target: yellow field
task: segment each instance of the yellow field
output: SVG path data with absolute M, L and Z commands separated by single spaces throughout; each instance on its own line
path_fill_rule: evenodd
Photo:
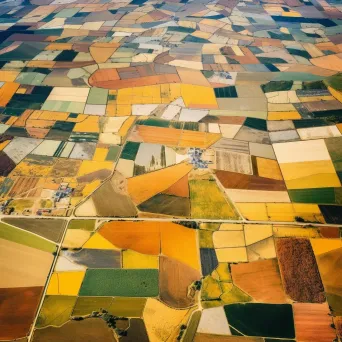
M 324 219 L 319 209 L 318 205 L 314 204 L 285 203 L 236 203 L 236 205 L 244 217 L 249 220 L 266 221 L 281 221 L 288 222 L 295 221 L 295 217 L 298 216 L 302 218 L 307 221 L 317 221 L 321 223 L 325 223 Z
M 300 237 L 315 238 L 320 236 L 317 229 L 313 228 L 302 228 L 295 226 L 280 226 L 277 225 L 273 226 L 273 231 L 274 237 Z
M 186 107 L 191 108 L 207 108 L 214 109 L 218 107 L 213 89 L 209 87 L 199 86 L 198 85 L 182 84 L 181 87 L 181 94 L 185 103 Z
M 63 247 L 74 248 L 82 247 L 82 246 L 89 238 L 91 234 L 89 231 L 87 231 L 79 229 L 72 229 L 67 231 L 63 242 Z
M 113 250 L 117 250 L 118 248 L 116 247 L 101 235 L 99 233 L 95 233 L 95 234 L 91 236 L 89 240 L 84 244 L 83 248 L 94 249 L 100 249 Z
M 230 231 L 220 230 L 213 233 L 213 240 L 214 246 L 215 248 L 234 247 L 238 247 L 245 246 L 245 242 L 244 233 L 243 231 Z
M 161 224 L 161 248 L 162 254 L 175 259 L 184 263 L 197 270 L 201 269 L 200 268 L 199 259 L 199 255 L 197 247 L 196 238 L 196 230 L 190 229 L 183 226 L 182 225 L 169 222 L 164 222 L 166 223 Z
M 111 170 L 112 170 L 113 166 L 113 162 L 107 161 L 101 161 L 103 162 L 97 161 L 83 160 L 78 172 L 77 176 L 80 177 L 87 174 L 104 169 Z
M 152 172 L 139 176 L 128 179 L 128 192 L 134 203 L 138 205 L 146 200 L 168 188 L 188 173 L 189 173 L 192 168 L 192 165 L 182 163 L 177 165 L 166 168 L 158 171 Z
M 333 164 L 331 160 L 320 160 L 316 161 L 299 162 L 291 163 L 285 163 L 279 164 L 282 172 L 288 189 L 318 188 L 323 187 L 337 187 L 342 186 L 337 175 Z
M 78 132 L 79 132 L 100 133 L 99 124 L 99 116 L 89 115 L 91 116 L 87 116 L 83 121 L 76 123 L 75 127 L 74 127 L 73 131 Z
M 256 160 L 257 164 L 258 174 L 261 177 L 263 177 L 277 180 L 281 180 L 284 178 L 283 177 L 280 170 L 279 165 L 276 160 L 267 159 L 259 157 L 257 157 Z
M 83 279 L 85 275 L 85 272 L 81 271 L 75 272 L 54 272 L 51 277 L 50 282 L 47 289 L 47 295 L 68 295 L 70 296 L 77 295 L 81 286 Z
M 273 232 L 272 231 L 272 226 L 270 225 L 260 225 L 254 226 L 256 225 L 250 225 L 246 224 L 245 226 L 244 224 L 244 229 L 245 235 L 246 245 L 249 245 L 265 239 L 272 236 Z
M 317 239 L 310 239 L 311 245 L 315 255 L 319 255 L 332 251 L 332 250 L 342 248 L 342 241 L 338 239 L 334 240 L 335 239 L 325 239 L 319 238 Z
M 178 310 L 170 308 L 156 299 L 148 298 L 146 304 L 145 309 L 143 315 L 143 317 L 148 335 L 151 342 L 169 341 L 169 337 L 175 330 L 179 331 L 179 325 L 182 321 L 186 314 L 187 314 L 188 310 Z
M 235 248 L 228 248 L 216 249 L 215 251 L 219 262 L 247 262 L 248 260 L 247 255 L 247 251 L 245 247 L 239 247 Z
M 130 250 L 126 250 L 122 252 L 122 267 L 128 269 L 149 269 L 153 268 L 158 269 L 159 267 L 159 257 L 157 256 L 143 254 Z

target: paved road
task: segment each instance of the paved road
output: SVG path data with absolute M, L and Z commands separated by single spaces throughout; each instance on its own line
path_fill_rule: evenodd
M 189 219 L 183 218 L 148 218 L 126 217 L 104 217 L 94 216 L 80 217 L 72 215 L 67 217 L 59 216 L 48 216 L 32 215 L 28 216 L 24 215 L 0 215 L 0 219 L 5 218 L 15 218 L 38 219 L 63 219 L 69 221 L 73 219 L 84 220 L 94 219 L 98 220 L 113 221 L 150 221 L 173 222 L 178 222 L 182 221 L 193 222 L 201 222 L 224 223 L 263 224 L 267 224 L 299 226 L 307 226 L 322 227 L 327 226 L 342 227 L 342 224 L 318 223 L 303 222 L 275 221 L 261 221 L 241 219 L 240 220 L 214 219 L 199 219 L 193 218 Z

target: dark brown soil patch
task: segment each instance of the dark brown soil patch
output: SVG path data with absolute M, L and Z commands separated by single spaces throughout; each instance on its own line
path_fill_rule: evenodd
M 263 342 L 264 340 L 263 338 L 257 337 L 234 336 L 217 335 L 202 333 L 197 333 L 195 337 L 194 342 Z
M 320 226 L 319 231 L 322 237 L 327 238 L 339 238 L 340 236 L 340 234 L 339 227 L 321 227 Z
M 284 238 L 276 240 L 276 248 L 281 272 L 286 293 L 295 301 L 307 303 L 323 303 L 325 300 L 324 290 L 313 251 L 309 239 L 291 238 Z
M 44 287 L 22 287 L 20 288 L 4 288 L 0 289 L 0 340 L 10 340 L 25 337 L 29 332 L 30 327 L 33 322 L 34 318 L 39 302 Z
M 81 321 L 70 321 L 58 328 L 54 327 L 50 327 L 42 329 L 35 330 L 33 340 L 35 342 L 46 342 L 50 341 L 67 342 L 115 342 L 115 340 L 113 332 L 101 318 L 92 318 Z
M 0 152 L 0 176 L 5 176 L 5 177 L 14 169 L 16 165 L 12 160 L 5 152 L 1 151 Z
M 120 337 L 120 342 L 138 342 L 136 341 L 143 342 L 149 342 L 149 340 L 146 329 L 145 324 L 143 320 L 139 318 L 131 318 L 129 322 L 129 328 L 127 331 L 127 336 L 124 336 Z
M 284 182 L 280 180 L 276 180 L 257 176 L 253 175 L 248 175 L 227 171 L 217 171 L 216 175 L 222 184 L 225 188 L 238 189 L 254 190 L 277 191 L 286 191 L 286 187 Z

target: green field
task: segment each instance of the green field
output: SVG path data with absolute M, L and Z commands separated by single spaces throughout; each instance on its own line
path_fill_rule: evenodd
M 80 290 L 80 296 L 116 296 L 139 297 L 153 297 L 158 296 L 159 292 L 158 270 L 154 269 L 88 269 L 87 271 Z
M 95 227 L 95 220 L 86 220 L 88 219 L 83 220 L 79 220 L 75 219 L 76 220 L 71 220 L 68 226 L 68 229 L 79 229 L 89 231 L 93 231 Z
M 81 316 L 90 314 L 94 311 L 100 311 L 98 310 L 103 309 L 107 310 L 111 303 L 113 299 L 112 297 L 78 297 L 72 313 L 73 316 Z
M 335 202 L 335 195 L 334 188 L 315 188 L 317 189 L 311 188 L 313 189 L 310 188 L 306 189 L 297 189 L 289 190 L 289 195 L 292 202 L 299 203 L 315 203 L 334 204 Z
M 120 158 L 125 159 L 131 160 L 135 160 L 136 155 L 137 155 L 140 144 L 140 143 L 128 141 L 124 147 L 121 155 Z
M 292 306 L 288 304 L 272 304 L 250 303 L 245 304 L 236 304 L 226 305 L 224 308 L 230 326 L 236 329 L 244 335 L 253 336 L 273 337 L 284 338 L 294 338 L 295 336 L 293 317 Z M 233 335 L 238 335 L 234 329 L 232 331 Z
M 74 306 L 76 301 L 77 297 L 73 296 L 62 296 L 54 295 L 52 296 L 46 296 L 42 307 L 37 320 L 37 327 L 42 328 L 51 325 L 56 326 L 60 326 L 69 320 Z
M 0 238 L 4 239 L 24 245 L 44 251 L 52 253 L 56 250 L 56 245 L 48 241 L 26 231 L 9 226 L 3 223 L 0 223 Z

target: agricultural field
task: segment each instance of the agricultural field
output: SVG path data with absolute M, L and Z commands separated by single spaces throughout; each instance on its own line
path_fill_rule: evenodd
M 306 221 L 324 223 L 341 223 L 342 187 L 342 129 L 341 112 L 342 108 L 341 7 L 338 0 L 217 0 L 213 1 L 179 0 L 166 1 L 136 0 L 131 1 L 39 0 L 4 0 L 0 5 L 0 212 L 5 215 L 50 216 L 74 216 L 168 218 L 276 221 Z
M 0 342 L 342 342 L 342 0 L 0 0 Z
M 4 341 L 28 338 L 29 341 L 157 341 L 276 341 L 327 342 L 336 340 L 340 334 L 342 286 L 340 278 L 342 250 L 341 228 L 334 226 L 223 223 L 192 221 L 135 221 L 74 219 L 62 225 L 63 239 L 57 243 L 29 232 L 27 228 L 35 224 L 45 227 L 51 219 L 17 218 L 10 223 L 1 223 L 2 261 L 10 254 L 11 264 L 1 262 L 2 279 L 1 326 L 0 339 Z M 29 261 L 22 260 L 29 255 Z

